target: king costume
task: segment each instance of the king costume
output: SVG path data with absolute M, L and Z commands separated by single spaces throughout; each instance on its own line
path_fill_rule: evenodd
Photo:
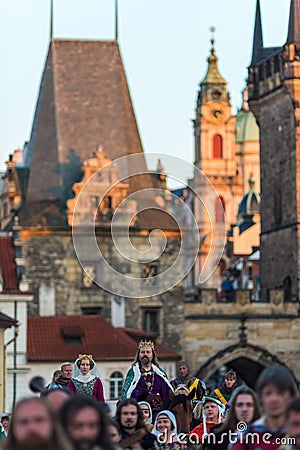
M 137 362 L 130 368 L 126 376 L 123 388 L 122 395 L 122 399 L 129 398 L 134 398 L 139 400 L 144 393 L 149 394 L 155 395 L 159 395 L 163 401 L 169 399 L 169 392 L 170 388 L 173 392 L 173 388 L 169 381 L 167 376 L 165 372 L 154 364 L 152 364 L 151 371 L 146 372 L 141 369 L 139 363 Z
M 156 409 L 165 401 L 169 399 L 169 390 L 173 391 L 173 388 L 165 372 L 158 367 L 154 349 L 154 343 L 151 341 L 144 340 L 146 341 L 140 341 L 134 363 L 127 373 L 122 392 L 122 399 L 129 398 L 133 398 L 139 401 L 143 400 L 150 401 L 151 407 Z M 149 354 L 150 349 L 152 354 L 151 360 Z

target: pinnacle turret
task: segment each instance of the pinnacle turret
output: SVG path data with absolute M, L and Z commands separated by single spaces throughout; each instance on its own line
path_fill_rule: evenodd
M 227 82 L 221 74 L 218 67 L 218 58 L 215 52 L 215 40 L 213 35 L 211 39 L 211 48 L 209 57 L 207 58 L 208 66 L 206 74 L 204 78 L 200 84 L 201 92 L 198 101 L 204 102 L 211 101 L 218 101 L 229 102 L 229 95 L 226 88 Z M 215 31 L 214 27 L 211 27 L 211 31 L 214 32 Z
M 260 4 L 260 0 L 257 0 L 256 6 L 255 25 L 253 39 L 253 49 L 252 53 L 251 66 L 255 65 L 260 59 L 262 48 L 263 50 L 263 35 L 262 30 L 261 15 Z
M 300 0 L 291 0 L 288 31 L 287 40 L 287 42 L 285 43 L 289 44 L 296 43 L 300 44 Z

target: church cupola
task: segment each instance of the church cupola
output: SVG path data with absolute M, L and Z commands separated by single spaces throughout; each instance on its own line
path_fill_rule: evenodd
M 200 90 L 198 98 L 198 105 L 201 104 L 213 101 L 226 102 L 230 103 L 230 97 L 226 87 L 227 83 L 221 74 L 218 67 L 218 58 L 215 53 L 215 40 L 213 35 L 211 41 L 211 49 L 209 57 L 207 58 L 208 66 L 206 74 L 204 78 L 200 84 Z M 213 34 L 216 29 L 214 27 L 210 27 Z

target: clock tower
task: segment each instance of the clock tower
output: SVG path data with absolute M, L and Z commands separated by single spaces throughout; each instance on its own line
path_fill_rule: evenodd
M 200 255 L 195 274 L 197 278 L 210 250 L 212 233 L 223 227 L 228 231 L 231 224 L 235 223 L 238 206 L 243 194 L 243 185 L 237 162 L 235 137 L 236 127 L 236 117 L 232 115 L 232 109 L 226 81 L 221 74 L 218 67 L 218 58 L 215 52 L 215 40 L 212 36 L 210 54 L 207 60 L 208 64 L 206 75 L 200 84 L 197 100 L 196 111 L 196 116 L 194 120 L 195 154 L 195 164 L 211 182 L 217 192 L 219 199 L 212 199 L 210 195 L 206 193 L 202 186 L 197 186 L 196 176 L 191 183 L 200 191 L 203 201 L 203 205 L 195 201 L 194 208 L 199 227 L 202 245 L 200 251 Z M 217 283 L 214 275 L 207 283 L 215 287 Z M 205 210 L 209 212 L 209 219 Z M 213 27 L 211 31 L 215 31 Z

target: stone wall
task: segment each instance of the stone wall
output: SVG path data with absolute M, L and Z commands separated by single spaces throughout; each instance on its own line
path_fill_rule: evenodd
M 248 359 L 264 366 L 279 361 L 289 367 L 294 373 L 296 377 L 300 378 L 300 344 L 299 340 L 300 330 L 300 317 L 298 317 L 298 303 L 284 303 L 282 296 L 273 296 L 273 302 L 249 302 L 249 291 L 237 291 L 236 302 L 230 303 L 204 302 L 205 294 L 202 293 L 202 301 L 185 301 L 184 352 L 184 357 L 191 362 L 194 372 L 200 371 L 207 379 L 216 370 L 238 358 Z M 220 358 L 208 365 L 209 360 L 219 354 Z
M 92 282 L 88 288 L 83 285 L 83 271 L 76 256 L 72 240 L 71 232 L 62 231 L 58 232 L 35 231 L 21 230 L 21 237 L 24 262 L 24 274 L 28 281 L 30 290 L 34 292 L 34 300 L 29 306 L 29 315 L 39 315 L 42 311 L 39 297 L 53 289 L 48 298 L 43 300 L 43 309 L 47 310 L 44 305 L 48 300 L 55 299 L 55 305 L 49 305 L 48 311 L 53 310 L 56 315 L 73 314 L 82 314 L 82 308 L 101 308 L 101 314 L 106 320 L 111 321 L 111 307 L 112 295 Z M 182 344 L 181 339 L 184 316 L 183 311 L 183 296 L 181 287 L 176 287 L 165 293 L 154 296 L 148 296 L 149 288 L 145 285 L 145 298 L 126 298 L 125 305 L 125 326 L 132 328 L 143 328 L 143 311 L 147 308 L 156 308 L 159 312 L 159 332 L 157 340 L 169 349 L 180 353 Z M 128 271 L 131 276 L 141 277 L 141 264 L 123 262 L 115 251 L 109 236 L 102 232 L 98 237 L 101 248 L 116 269 Z M 162 273 L 171 265 L 174 260 L 178 246 L 177 237 L 169 240 L 165 254 L 159 260 L 158 272 Z M 148 236 L 136 234 L 132 237 L 135 247 L 142 249 L 148 244 Z M 93 263 L 97 262 L 96 255 L 89 254 L 89 258 Z M 97 267 L 96 272 L 101 279 L 102 273 L 101 268 Z

